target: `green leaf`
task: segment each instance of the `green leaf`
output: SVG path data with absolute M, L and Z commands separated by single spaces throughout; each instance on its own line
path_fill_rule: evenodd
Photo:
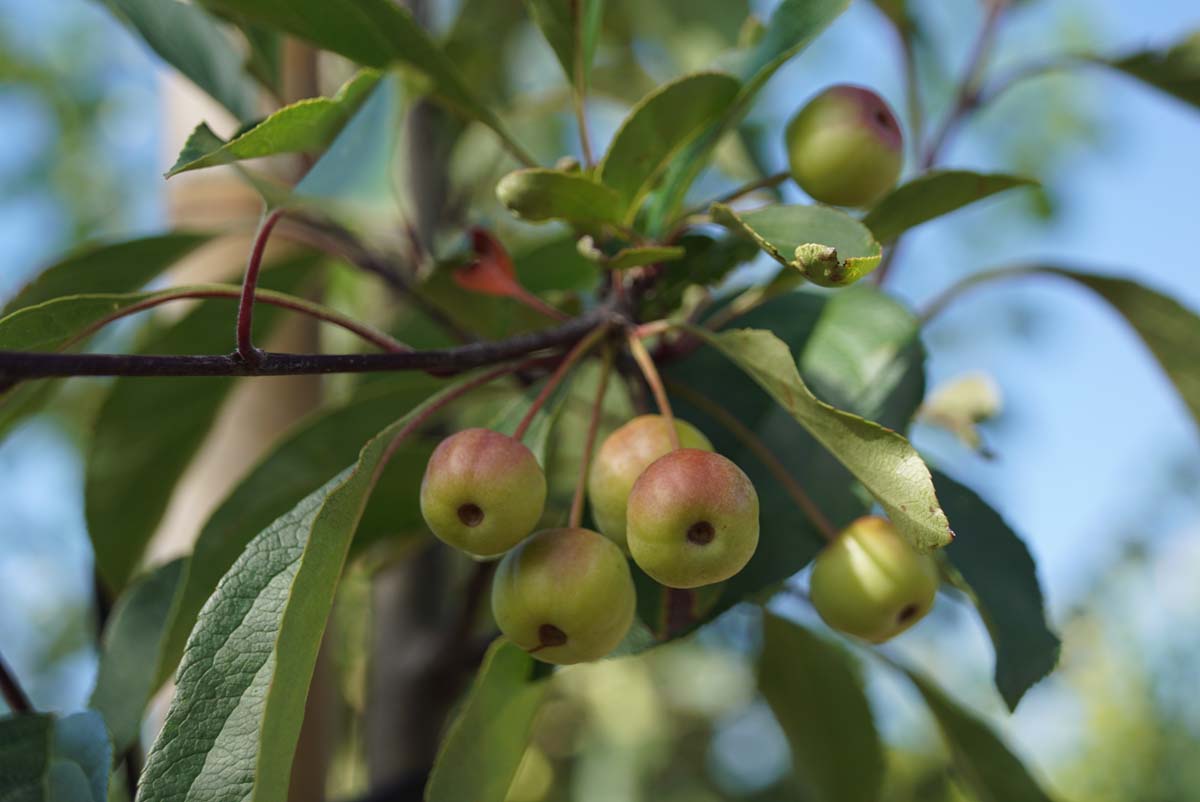
M 102 0 L 111 12 L 142 37 L 157 54 L 225 107 L 240 121 L 246 122 L 255 118 L 257 101 L 254 84 L 242 70 L 243 59 L 228 36 L 208 13 L 194 5 L 173 0 Z
M 118 600 L 103 634 L 97 679 L 88 705 L 103 715 L 111 734 L 115 751 L 120 755 L 137 743 L 146 705 L 161 683 L 158 670 L 170 611 L 187 563 L 186 557 L 165 564 L 138 578 Z
M 508 173 L 497 185 L 496 193 L 501 203 L 518 217 L 532 223 L 557 219 L 579 224 L 621 224 L 624 204 L 614 190 L 581 175 L 543 168 L 531 168 Z
M 770 612 L 764 612 L 763 649 L 758 668 L 758 686 L 785 733 L 791 747 L 794 768 L 798 778 L 817 802 L 874 802 L 880 796 L 885 768 L 883 750 L 864 691 L 857 662 L 840 646 Z
M 600 180 L 617 191 L 624 205 L 626 222 L 631 222 L 643 199 L 663 170 L 687 143 L 727 110 L 741 88 L 738 80 L 729 75 L 713 72 L 701 72 L 684 76 L 660 87 L 640 101 L 629 113 L 615 135 L 597 173 Z
M 586 91 L 589 81 L 591 67 L 603 17 L 604 0 L 524 0 L 531 16 L 554 51 L 569 82 L 576 83 L 578 44 L 582 44 L 582 57 L 578 63 L 578 68 L 582 69 L 582 90 Z
M 800 371 L 816 395 L 827 402 L 899 430 L 905 427 L 924 396 L 924 352 L 917 334 L 918 322 L 906 308 L 873 287 L 861 285 L 833 295 L 798 291 L 783 295 L 746 314 L 739 324 L 772 330 L 800 356 Z M 837 528 L 868 512 L 871 502 L 847 469 L 740 369 L 715 350 L 703 348 L 668 368 L 667 376 L 701 392 L 756 434 L 799 482 Z M 703 428 L 719 452 L 733 460 L 751 477 L 759 496 L 761 529 L 759 546 L 750 563 L 726 584 L 720 602 L 702 617 L 702 621 L 746 599 L 761 598 L 763 593 L 803 568 L 825 543 L 824 538 L 759 458 L 717 420 L 671 386 L 678 414 Z
M 1146 50 L 1119 59 L 1102 62 L 1194 106 L 1200 107 L 1200 31 L 1196 31 L 1166 50 Z
M 821 205 L 772 205 L 748 212 L 739 212 L 726 205 L 714 203 L 711 210 L 714 221 L 753 241 L 768 254 L 785 266 L 797 270 L 808 280 L 825 287 L 839 287 L 854 283 L 875 269 L 881 260 L 882 249 L 868 228 L 842 211 Z
M 591 237 L 583 237 L 578 244 L 579 252 L 586 258 L 611 270 L 622 270 L 659 263 L 679 260 L 685 256 L 685 249 L 681 246 L 639 246 L 624 248 L 609 256 L 595 246 Z
M 645 302 L 644 319 L 652 319 L 669 315 L 679 306 L 688 286 L 716 286 L 737 267 L 755 258 L 759 252 L 755 244 L 740 237 L 715 238 L 699 234 L 687 234 L 680 239 L 679 244 L 685 251 L 681 260 L 665 265 L 665 271 L 652 288 Z
M 683 151 L 673 163 L 663 180 L 663 188 L 653 207 L 651 224 L 655 230 L 662 228 L 683 201 L 689 188 L 724 133 L 735 128 L 748 111 L 754 98 L 775 71 L 804 48 L 849 6 L 849 0 L 783 0 L 775 9 L 765 27 L 766 34 L 749 50 L 733 53 L 730 60 L 733 73 L 742 80 L 742 89 L 722 120 L 713 125 Z
M 1010 709 L 1014 709 L 1026 691 L 1053 670 L 1058 660 L 1061 642 L 1047 625 L 1035 563 L 1021 539 L 990 506 L 971 490 L 940 473 L 934 473 L 934 480 L 943 508 L 959 536 L 946 550 L 946 556 L 969 586 L 975 603 L 992 639 L 996 655 L 994 677 L 996 686 Z
M 536 679 L 534 658 L 501 637 L 491 645 L 463 707 L 449 729 L 435 760 L 425 792 L 426 802 L 503 802 L 526 749 L 534 718 L 546 693 L 548 683 Z
M 233 377 L 181 377 L 147 378 L 117 378 L 97 416 L 85 467 L 85 512 L 99 574 L 112 592 L 121 590 L 134 571 L 170 500 L 174 487 L 209 432 L 219 410 L 234 385 Z M 232 304 L 203 304 L 173 325 L 161 329 L 146 342 L 141 352 L 157 354 L 225 353 L 231 349 L 235 308 Z M 313 258 L 305 256 L 263 272 L 262 285 L 292 289 L 306 277 Z M 263 340 L 282 315 L 280 309 L 263 305 L 255 310 L 256 335 Z
M 0 719 L 0 798 L 7 802 L 106 802 L 108 781 L 112 752 L 102 718 L 93 710 L 58 719 L 48 715 L 27 715 Z
M 205 123 L 201 123 L 189 138 L 174 165 L 165 175 L 169 178 L 183 172 L 285 153 L 295 153 L 320 150 L 329 144 L 361 104 L 372 88 L 379 82 L 380 76 L 377 71 L 363 70 L 342 86 L 335 96 L 304 99 L 278 110 L 261 122 L 226 142 L 217 137 Z
M 409 374 L 400 387 L 387 387 L 335 409 L 318 411 L 297 426 L 254 466 L 213 512 L 199 533 L 170 616 L 158 680 L 162 682 L 178 663 L 199 612 L 219 582 L 256 534 L 324 484 L 328 477 L 354 460 L 364 442 L 406 410 L 428 397 L 439 384 L 423 374 Z M 410 440 L 403 444 L 381 479 L 381 486 L 391 493 L 406 493 L 411 513 L 405 518 L 397 515 L 392 522 L 398 532 L 417 523 L 416 494 L 425 460 L 420 458 L 421 445 Z M 418 472 L 414 480 L 397 482 L 392 471 Z M 369 503 L 367 517 L 371 508 L 388 500 L 381 493 Z M 394 514 L 400 505 L 391 502 L 385 509 Z
M 795 358 L 785 343 L 769 331 L 745 329 L 716 334 L 694 325 L 685 329 L 718 350 L 748 374 L 785 410 L 803 426 L 859 480 L 881 505 L 897 528 L 917 550 L 927 551 L 944 546 L 954 538 L 946 518 L 939 505 L 928 468 L 906 439 L 896 432 L 819 400 L 800 377 Z
M 235 798 L 252 802 L 286 800 L 291 767 L 314 665 L 346 556 L 389 444 L 416 415 L 430 411 L 456 384 L 386 428 L 362 448 L 358 460 L 259 533 L 241 554 L 204 607 L 188 642 L 176 680 L 177 689 L 161 732 L 148 757 L 139 794 L 141 802 L 205 800 Z
M 1041 274 L 1067 278 L 1095 292 L 1121 314 L 1150 350 L 1175 386 L 1194 419 L 1200 424 L 1200 316 L 1172 298 L 1129 279 L 1097 275 L 1059 266 L 1034 265 L 1029 267 L 1003 269 L 979 273 L 965 279 L 943 294 L 924 315 L 926 321 L 969 288 L 997 280 Z
M 1022 763 L 985 723 L 951 699 L 929 681 L 912 671 L 905 671 L 920 692 L 934 716 L 947 744 L 958 775 L 969 790 L 983 802 L 1050 802 L 1051 798 L 1036 782 Z
M 1003 174 L 986 174 L 957 170 L 930 171 L 898 187 L 881 199 L 862 221 L 880 242 L 890 242 L 908 230 L 1000 192 L 1019 187 L 1038 186 L 1037 182 L 1031 179 Z
M 469 119 L 476 119 L 493 130 L 524 161 L 530 161 L 513 140 L 495 113 L 481 102 L 460 75 L 454 64 L 430 36 L 414 19 L 411 12 L 392 0 L 202 0 L 205 6 L 238 20 L 266 25 L 292 34 L 317 46 L 340 54 L 362 65 L 381 69 L 394 65 L 400 65 L 425 77 L 434 95 L 442 102 Z
M 1134 329 L 1153 354 L 1175 386 L 1195 420 L 1200 424 L 1200 317 L 1172 298 L 1148 288 L 1132 280 L 1101 276 L 1060 268 L 1046 268 L 1046 272 L 1071 279 L 1090 289 L 1112 305 Z
M 210 234 L 181 231 L 105 245 L 89 245 L 71 254 L 61 261 L 45 269 L 4 305 L 0 319 L 19 309 L 63 296 L 72 295 L 127 292 L 138 289 L 170 267 L 176 262 L 210 240 Z

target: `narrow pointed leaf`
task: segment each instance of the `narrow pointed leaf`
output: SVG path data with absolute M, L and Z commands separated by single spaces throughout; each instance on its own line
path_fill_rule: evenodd
M 511 147 L 518 150 L 496 113 L 481 102 L 458 72 L 454 64 L 433 39 L 414 19 L 410 11 L 392 0 L 203 0 L 204 6 L 241 21 L 265 25 L 292 34 L 317 46 L 340 54 L 364 66 L 378 68 L 400 65 L 426 77 L 435 96 L 463 116 L 480 121 L 492 129 Z
M 256 118 L 257 102 L 254 82 L 242 70 L 243 59 L 231 40 L 212 16 L 198 6 L 173 0 L 103 0 L 106 6 L 120 19 L 141 36 L 158 55 L 229 110 L 237 119 L 246 122 Z
M 575 84 L 577 69 L 582 69 L 582 90 L 587 89 L 594 54 L 600 31 L 604 7 L 604 0 L 524 0 L 530 14 L 557 57 L 568 81 Z
M 541 168 L 531 168 L 508 173 L 497 185 L 497 198 L 516 216 L 529 222 L 540 222 L 555 219 L 581 224 L 620 224 L 623 216 L 623 202 L 614 190 L 579 174 Z
M 220 377 L 182 377 L 148 378 L 137 377 L 116 379 L 95 420 L 85 468 L 85 511 L 98 571 L 111 591 L 120 591 L 132 575 L 169 502 L 175 486 L 209 432 L 236 379 Z M 144 344 L 143 353 L 164 354 L 227 353 L 231 347 L 235 306 L 228 303 L 204 303 L 175 324 L 160 329 Z M 286 290 L 295 288 L 306 278 L 314 258 L 306 256 L 264 272 L 262 285 Z M 283 315 L 280 309 L 264 305 L 255 309 L 256 336 L 263 340 Z
M 945 170 L 928 172 L 898 187 L 881 199 L 862 221 L 872 232 L 879 242 L 890 242 L 908 230 L 995 194 L 1014 188 L 1037 186 L 1037 182 L 1031 179 L 1003 174 L 986 174 L 957 170 Z
M 863 688 L 859 664 L 842 647 L 768 611 L 764 614 L 763 649 L 758 668 L 758 686 L 789 741 L 796 777 L 817 802 L 874 802 L 880 796 L 885 768 L 883 750 Z
M 874 270 L 881 260 L 882 250 L 869 229 L 847 214 L 831 207 L 816 205 L 771 205 L 747 212 L 739 212 L 719 202 L 711 207 L 714 221 L 751 240 L 781 264 L 798 271 L 808 280 L 821 286 L 838 287 L 854 283 Z
M 643 197 L 650 190 L 662 171 L 688 142 L 726 112 L 740 89 L 739 81 L 730 75 L 713 72 L 701 72 L 682 77 L 657 89 L 634 106 L 617 132 L 598 170 L 598 178 L 617 192 L 625 206 L 627 220 L 635 214 Z
M 327 146 L 350 118 L 379 80 L 379 72 L 365 69 L 350 80 L 332 97 L 308 98 L 279 109 L 261 122 L 226 142 L 217 137 L 205 123 L 200 124 L 186 143 L 175 164 L 166 174 L 168 178 L 187 171 L 229 164 L 238 161 L 282 154 L 316 151 Z
M 971 588 L 975 602 L 990 634 L 995 651 L 995 684 L 1010 709 L 1014 709 L 1026 691 L 1053 670 L 1058 660 L 1061 642 L 1047 625 L 1042 594 L 1034 561 L 1022 540 L 990 506 L 969 489 L 940 473 L 934 473 L 934 481 L 944 510 L 959 536 L 946 550 L 946 556 Z
M 1194 106 L 1200 107 L 1200 31 L 1195 31 L 1173 46 L 1165 50 L 1146 50 L 1119 59 L 1102 62 Z
M 411 373 L 401 387 L 382 390 L 333 410 L 322 410 L 301 423 L 256 464 L 214 511 L 200 531 L 181 583 L 181 589 L 171 611 L 158 678 L 160 683 L 175 669 L 199 613 L 219 582 L 255 535 L 326 482 L 329 476 L 354 460 L 364 442 L 403 412 L 428 397 L 439 386 L 434 379 Z M 398 532 L 419 522 L 415 500 L 429 447 L 418 439 L 405 442 L 380 481 L 389 495 L 410 499 L 408 515 L 397 514 L 404 505 L 393 503 L 386 506 L 391 524 Z M 372 500 L 369 508 L 388 500 L 382 496 Z
M 380 432 L 362 448 L 358 460 L 259 533 L 244 550 L 205 605 L 187 645 L 177 677 L 177 689 L 162 730 L 147 759 L 138 797 L 143 802 L 195 802 L 230 798 L 255 802 L 282 802 L 287 799 L 291 766 L 315 662 L 346 556 L 389 444 L 413 416 L 437 403 L 439 395 Z
M 425 793 L 425 802 L 504 802 L 527 746 L 534 718 L 546 693 L 548 683 L 535 678 L 535 664 L 533 658 L 502 637 L 492 644 L 477 675 L 475 682 L 461 710 L 449 729 L 434 764 Z
M 726 66 L 741 80 L 742 88 L 725 115 L 679 154 L 664 177 L 661 191 L 653 207 L 653 224 L 661 227 L 682 203 L 688 190 L 723 134 L 735 128 L 748 111 L 759 91 L 781 66 L 801 51 L 849 6 L 849 0 L 783 0 L 775 9 L 765 27 L 766 34 L 749 49 L 732 53 Z
M 78 250 L 40 273 L 7 302 L 0 313 L 1 319 L 21 308 L 68 295 L 129 292 L 140 288 L 184 257 L 211 239 L 209 234 L 182 231 L 109 244 L 94 244 Z
M 861 482 L 880 504 L 898 529 L 916 549 L 926 551 L 944 546 L 954 538 L 946 518 L 938 502 L 928 468 L 907 440 L 895 431 L 834 407 L 816 398 L 800 377 L 794 357 L 786 344 L 769 331 L 746 329 L 715 334 L 697 326 L 688 326 L 687 330 L 722 353 L 748 374 L 785 410 L 803 426 Z
M 165 564 L 139 578 L 118 600 L 114 606 L 103 636 L 96 685 L 88 705 L 102 714 L 110 732 L 115 751 L 121 755 L 137 742 L 146 705 L 161 683 L 158 679 L 162 648 L 170 611 L 187 563 L 186 557 Z
M 907 671 L 934 716 L 949 750 L 958 775 L 968 789 L 983 802 L 1050 802 L 1051 798 L 1040 786 L 1024 765 L 989 726 L 946 695 L 930 681 L 912 671 Z

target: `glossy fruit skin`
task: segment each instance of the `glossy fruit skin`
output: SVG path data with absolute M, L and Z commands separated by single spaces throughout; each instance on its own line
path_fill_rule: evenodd
M 875 643 L 881 643 L 906 630 L 926 615 L 933 605 L 939 582 L 936 563 L 930 556 L 917 553 L 886 519 L 875 516 L 867 516 L 854 521 L 816 557 L 811 577 L 810 592 L 813 605 L 824 621 L 832 628 Z
M 431 456 L 421 485 L 420 506 L 427 525 L 439 539 L 470 554 L 481 557 L 498 556 L 515 546 L 536 527 L 543 513 L 547 492 L 545 476 L 532 452 L 517 439 L 490 430 L 472 427 L 442 440 Z
M 540 530 L 502 558 L 493 581 L 492 607 L 495 620 L 506 637 L 541 661 L 557 664 L 571 664 L 595 660 L 607 655 L 621 643 L 632 623 L 636 604 L 636 594 L 627 558 L 612 541 L 591 530 L 579 528 Z
M 599 449 L 590 469 L 588 480 L 588 494 L 594 520 L 600 531 L 626 550 L 626 509 L 629 495 L 637 479 L 649 465 L 672 450 L 673 446 L 665 418 L 660 415 L 649 414 L 633 418 L 608 436 Z M 713 446 L 705 435 L 689 423 L 676 418 L 675 423 L 681 447 L 711 451 Z
M 628 545 L 635 562 L 651 577 L 663 585 L 675 588 L 692 588 L 723 581 L 740 571 L 755 553 L 759 536 L 759 501 L 752 482 L 733 462 L 716 453 L 694 449 L 680 449 L 669 453 L 654 462 L 639 477 L 630 494 L 627 512 Z
M 832 205 L 862 207 L 871 205 L 895 185 L 903 166 L 903 136 L 895 115 L 885 101 L 870 89 L 850 85 L 836 85 L 826 89 L 807 103 L 790 121 L 784 134 L 792 177 L 801 188 L 815 200 Z

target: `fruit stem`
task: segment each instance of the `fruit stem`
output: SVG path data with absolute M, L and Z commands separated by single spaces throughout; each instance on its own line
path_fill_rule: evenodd
M 603 403 L 613 363 L 613 355 L 611 349 L 605 349 L 600 376 L 592 408 L 577 480 L 567 525 L 572 528 L 580 527 L 582 522 L 586 481 L 603 409 Z
M 837 531 L 829 520 L 777 456 L 754 433 L 720 405 L 693 389 L 673 379 L 670 383 L 675 392 L 715 419 L 748 448 L 752 451 L 791 497 L 822 536 L 831 541 L 837 537 Z
M 673 413 L 661 378 L 650 355 L 635 332 L 630 333 L 628 339 L 630 350 L 654 396 L 660 412 L 668 425 L 668 431 L 673 450 L 677 450 L 681 448 L 678 431 L 675 426 Z
M 18 682 L 5 662 L 2 655 L 0 655 L 0 692 L 11 711 L 18 715 L 34 713 L 34 709 L 28 696 Z
M 255 365 L 259 360 L 259 354 L 252 341 L 252 327 L 255 292 L 267 242 L 272 231 L 283 215 L 283 209 L 276 209 L 265 215 L 254 238 L 241 293 L 237 316 L 236 333 L 237 353 L 246 364 Z
M 514 373 L 534 364 L 538 360 L 526 360 L 520 363 L 511 363 L 495 367 L 444 391 L 439 398 L 415 414 L 394 436 L 388 444 L 375 469 L 371 485 L 375 484 L 405 438 L 422 426 L 432 417 L 450 404 L 469 392 L 502 376 Z
M 608 327 L 607 323 L 601 323 L 575 345 L 566 355 L 546 382 L 539 394 L 532 403 L 514 431 L 513 437 L 518 440 L 522 440 L 535 416 L 565 377 L 571 368 L 606 332 Z

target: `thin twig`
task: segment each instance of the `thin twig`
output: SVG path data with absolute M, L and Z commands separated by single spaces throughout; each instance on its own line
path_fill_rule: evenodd
M 672 448 L 678 450 L 681 446 L 678 432 L 674 422 L 674 416 L 661 378 L 648 351 L 636 334 L 631 332 L 628 338 L 629 348 L 656 400 L 660 413 L 666 421 Z
M 253 345 L 252 338 L 253 311 L 258 278 L 266 248 L 271 232 L 283 215 L 283 209 L 276 209 L 266 214 L 254 238 L 243 284 L 237 314 L 236 334 L 237 354 L 249 364 L 254 364 L 258 359 L 258 352 Z
M 579 341 L 599 325 L 613 320 L 613 313 L 609 307 L 600 307 L 554 328 L 521 334 L 502 341 L 475 343 L 449 348 L 390 353 L 350 354 L 297 354 L 263 353 L 257 364 L 248 364 L 237 355 L 132 355 L 84 353 L 76 354 L 0 351 L 0 380 L 79 376 L 266 376 L 418 370 L 453 373 L 512 359 L 543 350 L 566 347 Z
M 955 299 L 969 290 L 981 284 L 1014 277 L 1033 275 L 1044 272 L 1036 266 L 1022 266 L 1011 268 L 1004 268 L 984 271 L 971 275 L 952 285 L 933 300 L 918 316 L 918 325 L 922 327 L 941 312 Z
M 787 468 L 760 438 L 723 407 L 692 388 L 671 379 L 670 384 L 675 392 L 715 419 L 748 448 L 752 451 L 762 464 L 768 469 L 822 536 L 829 540 L 836 539 L 837 530 L 795 478 L 790 473 Z
M 613 363 L 613 355 L 611 350 L 605 350 L 601 372 L 593 404 L 585 441 L 568 521 L 568 527 L 579 528 L 582 523 L 584 500 L 587 476 L 603 410 L 603 403 Z
M 0 692 L 11 711 L 18 715 L 34 713 L 34 709 L 28 696 L 18 682 L 1 655 L 0 656 Z
M 570 0 L 574 31 L 573 98 L 582 151 L 586 167 L 590 169 L 594 164 L 594 159 L 586 115 L 585 64 L 583 33 L 584 22 L 581 0 Z
M 536 414 L 575 364 L 607 331 L 607 324 L 600 324 L 586 336 L 578 341 L 572 349 L 563 359 L 555 370 L 547 380 L 542 389 L 532 403 L 514 431 L 513 437 L 518 440 L 523 439 Z

